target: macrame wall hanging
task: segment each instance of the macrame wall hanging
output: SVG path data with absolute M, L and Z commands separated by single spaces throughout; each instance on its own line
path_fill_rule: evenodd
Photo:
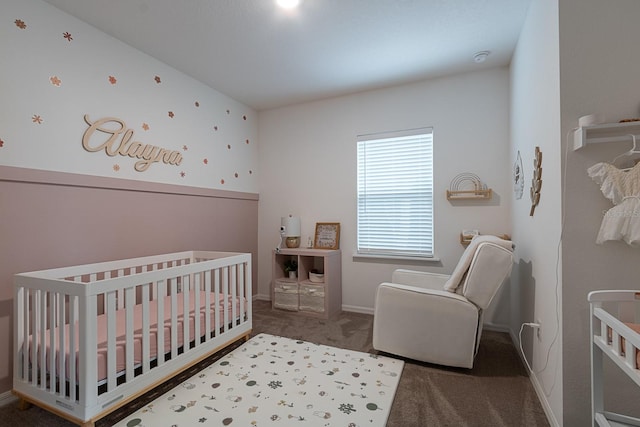
M 530 212 L 530 216 L 533 216 L 535 211 L 536 206 L 539 204 L 541 187 L 542 185 L 542 153 L 539 147 L 536 145 L 533 163 L 534 167 L 533 171 L 532 184 L 530 189 L 531 207 Z

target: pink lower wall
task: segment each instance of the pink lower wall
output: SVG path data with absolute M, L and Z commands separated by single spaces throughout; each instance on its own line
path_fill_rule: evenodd
M 254 295 L 257 284 L 258 195 L 250 193 L 241 193 L 171 185 L 0 166 L 0 393 L 10 390 L 12 386 L 13 277 L 15 273 L 186 250 L 216 250 L 252 253 Z

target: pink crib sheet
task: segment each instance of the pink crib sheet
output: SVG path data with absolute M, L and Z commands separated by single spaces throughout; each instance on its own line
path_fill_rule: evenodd
M 625 356 L 626 348 L 626 341 L 624 337 L 620 337 L 619 350 L 618 350 L 621 356 Z M 640 324 L 630 323 L 625 323 L 625 325 L 632 329 L 636 333 L 640 334 Z M 636 364 L 635 368 L 640 370 L 640 349 L 635 348 L 635 352 L 636 360 Z M 609 326 L 607 329 L 608 335 L 608 341 L 611 345 L 612 340 L 613 332 Z
M 97 316 L 98 345 L 97 356 L 97 380 L 99 384 L 107 379 L 107 314 Z M 116 310 L 116 373 L 123 373 L 126 367 L 126 309 Z M 142 342 L 143 338 L 142 327 L 142 304 L 136 304 L 133 309 L 134 317 L 134 334 L 133 338 L 134 354 L 134 365 L 138 368 L 142 363 Z M 152 361 L 158 356 L 157 341 L 158 326 L 157 317 L 158 302 L 154 300 L 149 302 L 149 356 Z M 224 295 L 219 295 L 219 302 L 216 307 L 213 293 L 211 296 L 210 326 L 212 331 L 224 325 Z M 171 352 L 171 297 L 167 295 L 164 299 L 164 344 L 163 353 Z M 184 293 L 176 295 L 177 326 L 176 330 L 178 347 L 184 345 Z M 189 343 L 195 339 L 195 296 L 192 292 L 189 296 Z M 205 291 L 200 291 L 199 318 L 201 336 L 205 335 Z M 66 345 L 65 368 L 65 378 L 70 378 L 69 341 Z M 232 322 L 232 303 L 233 297 L 228 296 L 227 300 L 228 308 L 228 321 Z M 49 331 L 46 332 L 47 364 L 50 351 Z M 76 380 L 79 381 L 78 372 L 78 353 L 79 345 L 76 345 Z M 60 344 L 56 343 L 56 367 L 60 356 Z M 240 315 L 240 299 L 236 297 L 236 314 Z M 76 343 L 79 343 L 79 328 L 75 327 Z M 68 342 L 69 332 L 69 326 L 67 323 L 65 332 Z M 59 340 L 58 327 L 55 331 L 56 341 Z M 245 298 L 244 303 L 245 311 L 247 308 L 247 302 Z M 216 319 L 216 312 L 218 317 L 217 323 L 214 323 Z
M 625 323 L 625 324 L 637 333 L 640 334 L 640 324 L 629 323 Z M 635 368 L 640 370 L 640 349 L 635 348 L 636 356 L 636 364 Z M 625 341 L 623 337 L 621 340 L 621 345 L 623 349 L 621 354 L 624 355 Z

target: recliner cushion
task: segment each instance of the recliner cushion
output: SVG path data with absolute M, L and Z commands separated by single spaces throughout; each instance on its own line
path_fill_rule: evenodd
M 473 238 L 462 255 L 456 267 L 444 286 L 445 290 L 455 293 L 457 289 L 462 282 L 465 275 L 468 270 L 477 249 L 480 244 L 485 242 L 489 242 L 497 244 L 509 250 L 512 250 L 512 242 L 492 235 L 478 235 Z
M 458 290 L 462 287 L 461 294 L 482 310 L 487 308 L 498 291 L 506 278 L 511 272 L 513 264 L 513 258 L 512 251 L 496 244 L 487 242 L 481 244 L 478 248 L 464 280 Z

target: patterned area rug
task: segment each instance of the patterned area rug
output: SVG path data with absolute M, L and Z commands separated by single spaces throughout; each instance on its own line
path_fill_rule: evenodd
M 265 334 L 259 334 L 199 373 L 118 423 L 117 427 L 158 426 L 182 427 L 204 425 L 262 427 L 266 426 L 373 427 L 385 426 L 404 364 L 401 360 Z

